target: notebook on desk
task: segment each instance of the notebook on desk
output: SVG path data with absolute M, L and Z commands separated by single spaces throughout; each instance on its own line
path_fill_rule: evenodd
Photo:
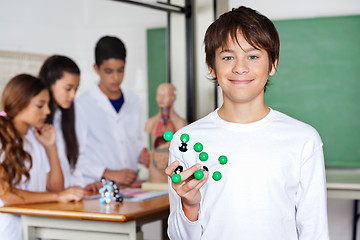
M 120 191 L 124 198 L 124 201 L 131 201 L 136 202 L 143 201 L 159 197 L 163 196 L 168 195 L 168 191 L 167 190 L 157 191 L 147 191 L 137 188 L 127 188 Z

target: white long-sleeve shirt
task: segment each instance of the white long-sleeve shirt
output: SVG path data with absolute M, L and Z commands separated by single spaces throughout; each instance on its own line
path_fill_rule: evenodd
M 271 109 L 269 114 L 262 120 L 248 124 L 238 124 L 224 121 L 217 115 L 217 110 L 200 120 L 177 131 L 171 143 L 169 164 L 178 159 L 185 170 L 197 163 L 208 167 L 210 176 L 207 182 L 200 190 L 202 195 L 198 220 L 194 222 L 188 221 L 182 209 L 181 200 L 169 183 L 170 187 L 170 215 L 168 221 L 168 234 L 172 240 L 184 239 L 188 240 L 211 239 L 292 240 L 298 239 L 305 240 L 328 240 L 327 210 L 326 203 L 326 185 L 322 141 L 314 128 L 279 112 Z M 196 142 L 203 143 L 203 151 L 208 153 L 209 159 L 204 162 L 200 161 L 193 147 Z M 178 148 L 181 144 L 180 137 L 184 132 L 190 135 L 187 152 L 181 152 Z M 221 171 L 222 178 L 219 182 L 212 179 L 213 171 Z M 221 165 L 217 159 L 224 154 L 228 159 L 227 164 Z
M 24 146 L 24 150 L 30 154 L 32 158 L 33 165 L 30 171 L 30 178 L 28 182 L 25 182 L 25 176 L 19 185 L 15 186 L 16 188 L 29 191 L 38 192 L 46 192 L 46 174 L 50 171 L 50 167 L 48 159 L 45 150 L 41 144 L 37 140 L 33 132 L 33 128 L 30 128 L 23 140 Z M 21 220 L 21 216 L 12 214 L 0 213 L 0 240 L 22 240 Z M 3 153 L 0 157 L 0 161 L 3 161 L 4 156 Z M 4 206 L 2 201 L 0 198 L 0 206 Z
M 126 168 L 136 171 L 138 167 L 139 157 L 141 151 L 144 146 L 142 136 L 143 131 L 142 122 L 142 113 L 140 100 L 136 95 L 131 92 L 121 89 L 124 96 L 124 103 L 119 112 L 116 112 L 106 95 L 101 91 L 96 83 L 87 91 L 76 100 L 77 124 L 83 125 L 82 133 L 77 133 L 80 141 L 80 156 L 78 160 L 77 167 L 83 174 L 86 185 L 95 181 L 99 181 L 105 169 L 114 170 L 120 170 Z

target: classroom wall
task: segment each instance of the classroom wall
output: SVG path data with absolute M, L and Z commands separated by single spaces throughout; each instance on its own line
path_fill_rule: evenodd
M 81 69 L 81 80 L 78 95 L 98 79 L 93 67 L 94 61 L 94 48 L 98 39 L 104 35 L 115 35 L 123 40 L 128 50 L 126 68 L 123 86 L 137 93 L 141 98 L 143 105 L 144 122 L 147 117 L 147 82 L 146 51 L 146 32 L 147 28 L 166 27 L 166 14 L 159 11 L 114 1 L 96 0 L 28 0 L 0 0 L 0 50 L 46 54 L 46 55 L 59 54 L 66 55 L 74 59 Z
M 171 73 L 170 80 L 172 84 L 176 87 L 176 95 L 177 97 L 173 107 L 175 110 L 181 117 L 186 118 L 186 64 L 186 59 L 185 28 L 185 18 L 184 14 L 179 14 L 175 13 L 171 14 L 170 21 L 170 47 L 171 51 L 170 62 Z M 181 6 L 185 6 L 185 0 L 171 0 L 170 2 L 175 5 Z
M 57 53 L 69 56 L 77 62 L 82 72 L 79 95 L 98 78 L 92 68 L 94 60 L 93 52 L 96 41 L 105 34 L 116 35 L 123 39 L 128 49 L 128 55 L 124 86 L 140 94 L 144 108 L 144 116 L 147 116 L 146 89 L 146 28 L 165 27 L 166 23 L 166 14 L 158 11 L 118 2 L 101 0 L 14 0 L 10 1 L 0 0 L 0 50 L 40 53 L 49 55 Z M 272 19 L 283 19 L 360 14 L 360 5 L 358 0 L 310 0 L 298 1 L 276 0 L 271 1 L 263 0 L 229 0 L 229 8 L 236 7 L 241 4 L 254 8 Z M 208 80 L 204 60 L 202 40 L 206 28 L 212 21 L 212 0 L 195 0 L 196 10 L 200 18 L 195 22 L 196 32 L 195 41 L 196 62 L 197 112 L 197 118 L 203 116 L 213 109 L 212 89 Z M 186 96 L 184 84 L 185 77 L 184 72 L 185 67 L 184 58 L 184 30 L 181 16 L 176 14 L 172 27 L 177 30 L 177 35 L 172 38 L 173 66 L 173 75 L 172 79 L 178 87 L 178 101 L 174 104 L 181 116 L 185 116 L 185 108 L 184 104 Z M 330 199 L 328 203 L 330 234 L 332 240 L 344 240 L 351 239 L 352 202 L 347 200 L 338 200 Z M 180 4 L 184 2 L 183 0 L 173 0 L 172 2 Z M 206 101 L 207 96 L 212 100 Z
M 237 7 L 241 5 L 246 6 L 253 8 L 257 10 L 268 17 L 273 20 L 285 19 L 309 18 L 314 17 L 336 16 L 351 15 L 355 15 L 360 13 L 360 4 L 358 0 L 305 0 L 299 1 L 277 0 L 270 1 L 264 0 L 229 0 L 230 9 L 233 7 Z

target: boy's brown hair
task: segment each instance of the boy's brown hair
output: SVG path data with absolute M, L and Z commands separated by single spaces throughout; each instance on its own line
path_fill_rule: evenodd
M 223 14 L 209 26 L 206 32 L 204 40 L 207 65 L 216 72 L 215 65 L 215 54 L 217 49 L 225 46 L 229 36 L 234 41 L 238 42 L 237 35 L 240 33 L 250 45 L 257 49 L 263 49 L 268 53 L 269 63 L 269 71 L 271 71 L 273 64 L 276 68 L 276 62 L 279 58 L 280 41 L 279 38 L 278 33 L 273 23 L 269 19 L 253 9 L 242 6 L 238 8 L 234 8 L 230 11 Z

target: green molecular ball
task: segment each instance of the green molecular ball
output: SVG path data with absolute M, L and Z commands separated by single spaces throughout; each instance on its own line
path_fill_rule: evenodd
M 227 163 L 228 160 L 226 156 L 223 155 L 218 158 L 218 159 L 221 165 L 222 164 L 223 165 Z
M 174 182 L 176 184 L 180 182 L 181 181 L 181 177 L 180 174 L 176 174 L 172 175 L 171 179 L 172 177 L 172 182 Z
M 190 137 L 189 136 L 189 135 L 185 133 L 181 135 L 180 138 L 181 142 L 186 143 L 188 142 Z
M 218 171 L 215 171 L 213 174 L 212 178 L 216 181 L 218 181 L 222 178 L 222 174 Z
M 194 146 L 194 150 L 197 152 L 201 152 L 203 149 L 203 145 L 200 143 L 196 143 Z
M 173 133 L 171 131 L 167 131 L 163 134 L 163 138 L 167 141 L 171 141 L 173 137 Z
M 199 158 L 201 161 L 205 161 L 208 160 L 208 154 L 206 152 L 202 152 L 201 154 L 200 152 Z
M 198 180 L 201 180 L 204 176 L 204 174 L 202 170 L 198 170 L 194 173 L 194 177 Z

